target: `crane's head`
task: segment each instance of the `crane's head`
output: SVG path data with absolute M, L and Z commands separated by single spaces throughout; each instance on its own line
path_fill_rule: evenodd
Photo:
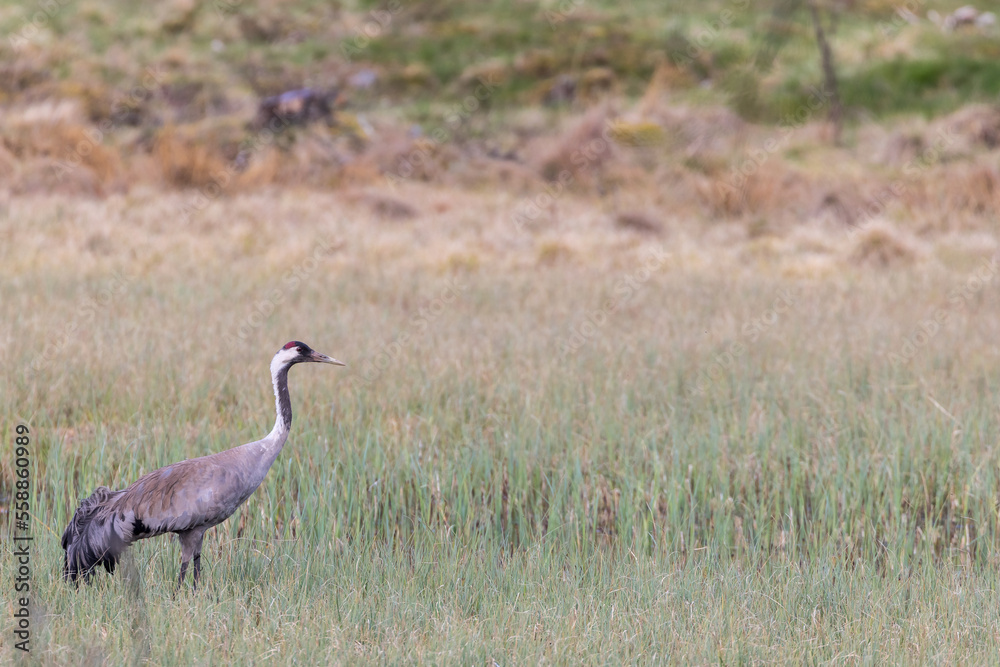
M 327 363 L 342 366 L 347 365 L 342 362 L 320 353 L 314 350 L 305 343 L 298 341 L 290 341 L 283 346 L 277 353 L 272 362 L 272 369 L 276 368 L 287 367 L 298 363 L 309 362 Z

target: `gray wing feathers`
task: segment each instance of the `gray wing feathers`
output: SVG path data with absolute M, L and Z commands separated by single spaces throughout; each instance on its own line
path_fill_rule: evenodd
M 63 535 L 62 544 L 66 552 L 64 577 L 73 581 L 82 576 L 88 577 L 99 564 L 112 573 L 121 551 L 134 541 L 170 532 L 182 533 L 196 528 L 213 526 L 225 520 L 249 497 L 259 483 L 249 466 L 253 452 L 243 446 L 208 456 L 175 463 L 147 474 L 125 489 L 117 492 L 102 486 L 81 503 Z
M 104 513 L 108 503 L 113 502 L 122 492 L 112 491 L 106 487 L 99 487 L 91 496 L 83 501 L 62 536 L 62 545 L 65 550 L 64 577 L 75 582 L 80 576 L 89 577 L 98 565 L 103 565 L 108 572 L 113 572 L 119 556 L 127 544 L 118 525 Z
M 214 455 L 180 462 L 148 474 L 126 489 L 122 497 L 116 504 L 121 512 L 131 510 L 141 521 L 146 530 L 136 536 L 136 540 L 167 532 L 180 532 L 205 525 L 214 525 L 228 517 L 249 494 L 241 495 L 245 487 L 235 461 L 228 461 L 233 457 L 221 457 L 233 450 Z

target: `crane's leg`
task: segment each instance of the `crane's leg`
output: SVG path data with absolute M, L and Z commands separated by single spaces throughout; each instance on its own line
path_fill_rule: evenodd
M 177 533 L 182 549 L 182 560 L 179 574 L 178 585 L 178 590 L 182 586 L 189 563 L 192 557 L 191 551 L 189 547 L 189 532 L 185 532 L 183 533 Z
M 185 532 L 177 533 L 182 547 L 182 560 L 178 584 L 179 589 L 182 585 L 189 564 L 192 559 L 194 560 L 194 589 L 197 589 L 197 584 L 200 573 L 200 557 L 203 539 L 206 527 L 200 527 Z
M 193 586 L 196 591 L 197 587 L 200 575 L 200 560 L 201 556 L 200 552 L 194 555 L 193 560 L 194 569 L 193 572 Z
M 194 548 L 193 563 L 194 567 L 193 576 L 194 589 L 197 589 L 197 585 L 199 580 L 201 568 L 201 553 L 203 540 L 205 529 L 201 529 L 198 533 Z

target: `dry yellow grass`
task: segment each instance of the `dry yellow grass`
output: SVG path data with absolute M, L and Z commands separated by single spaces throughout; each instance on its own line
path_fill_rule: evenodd
M 822 123 L 774 127 L 749 125 L 725 109 L 676 106 L 654 86 L 635 106 L 614 100 L 552 124 L 544 111 L 509 115 L 503 156 L 473 141 L 453 142 L 451 127 L 431 128 L 418 137 L 392 117 L 376 115 L 362 123 L 346 113 L 334 127 L 317 126 L 277 135 L 225 119 L 162 128 L 144 140 L 121 127 L 105 132 L 87 120 L 77 104 L 47 102 L 0 112 L 0 165 L 9 193 L 145 197 L 147 191 L 177 192 L 167 197 L 190 198 L 199 213 L 205 206 L 272 186 L 307 187 L 316 202 L 327 196 L 353 198 L 358 189 L 421 200 L 439 193 L 502 208 L 504 197 L 520 198 L 514 226 L 563 230 L 562 221 L 595 205 L 613 218 L 642 204 L 651 217 L 685 220 L 684 229 L 696 238 L 708 233 L 698 228 L 733 221 L 753 230 L 762 219 L 771 233 L 785 236 L 804 224 L 819 226 L 836 238 L 880 219 L 932 244 L 938 234 L 992 232 L 992 216 L 1000 205 L 1000 173 L 997 169 L 996 111 L 988 107 L 971 107 L 932 122 L 909 120 L 897 131 L 869 123 L 854 130 L 858 141 L 840 149 L 820 142 Z M 368 199 L 386 220 L 435 209 L 417 205 L 413 212 Z M 492 204 L 483 190 L 499 191 Z
M 996 264 L 978 250 L 997 240 L 983 230 L 926 237 L 927 251 L 900 261 L 894 249 L 904 234 L 881 221 L 851 237 L 841 228 L 813 224 L 790 232 L 670 217 L 667 234 L 652 235 L 583 195 L 567 192 L 537 231 L 513 224 L 520 198 L 407 183 L 390 195 L 361 188 L 328 194 L 280 188 L 220 197 L 184 217 L 191 195 L 138 188 L 103 198 L 9 196 L 0 219 L 0 353 L 13 370 L 11 387 L 0 393 L 3 423 L 29 422 L 37 445 L 36 593 L 48 621 L 36 629 L 37 650 L 49 663 L 74 664 L 89 655 L 119 662 L 144 653 L 161 663 L 200 663 L 209 644 L 214 656 L 241 663 L 273 651 L 275 661 L 342 660 L 347 645 L 362 659 L 461 660 L 470 651 L 506 662 L 586 663 L 664 654 L 695 662 L 749 655 L 772 662 L 855 652 L 876 643 L 873 655 L 901 658 L 923 651 L 973 662 L 995 653 L 996 512 L 995 391 Z M 58 533 L 79 497 L 100 483 L 120 487 L 154 467 L 249 440 L 270 427 L 267 351 L 294 336 L 341 356 L 351 365 L 338 377 L 296 374 L 294 439 L 262 489 L 205 543 L 212 595 L 170 597 L 177 559 L 166 539 L 136 546 L 136 576 L 105 579 L 77 593 L 58 580 Z M 843 617 L 881 619 L 888 613 L 905 630 L 905 647 L 882 622 L 844 626 Z M 392 202 L 405 202 L 420 214 L 386 220 Z M 0 452 L 0 476 L 10 478 L 10 449 Z M 154 640 L 146 650 L 131 629 L 139 627 Z M 870 609 L 873 594 L 893 611 Z M 968 628 L 959 642 L 950 625 Z M 969 597 L 952 595 L 958 580 Z
M 787 230 L 761 222 L 760 231 L 749 233 L 745 224 L 722 221 L 709 225 L 654 208 L 616 213 L 588 197 L 566 194 L 532 226 L 518 225 L 525 200 L 501 193 L 474 193 L 406 183 L 391 195 L 353 189 L 331 194 L 282 190 L 209 198 L 197 192 L 162 195 L 141 189 L 100 199 L 8 196 L 0 228 L 5 242 L 0 250 L 0 274 L 12 278 L 29 271 L 101 273 L 117 269 L 140 275 L 166 275 L 209 267 L 259 267 L 274 271 L 298 261 L 321 240 L 332 247 L 330 265 L 348 268 L 379 266 L 386 274 L 416 269 L 447 273 L 456 270 L 517 270 L 556 262 L 605 271 L 631 266 L 647 247 L 662 246 L 670 255 L 669 271 L 740 273 L 748 269 L 769 274 L 821 275 L 909 266 L 955 271 L 997 247 L 996 234 L 979 228 L 927 232 L 879 219 L 854 228 L 816 222 Z

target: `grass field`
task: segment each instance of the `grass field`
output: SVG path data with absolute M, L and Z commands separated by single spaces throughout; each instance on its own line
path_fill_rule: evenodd
M 361 237 L 354 227 L 381 224 L 333 196 L 277 194 L 229 200 L 220 210 L 269 212 L 239 228 L 174 221 L 177 198 L 12 201 L 3 220 L 2 343 L 10 380 L 3 394 L 4 475 L 11 475 L 14 424 L 32 426 L 35 655 L 46 664 L 122 663 L 147 655 L 154 664 L 366 662 L 477 664 L 648 662 L 992 662 L 1000 650 L 1000 609 L 997 604 L 998 380 L 996 266 L 986 254 L 954 268 L 930 259 L 886 269 L 862 266 L 802 279 L 745 263 L 714 263 L 636 232 L 577 222 L 577 245 L 556 252 L 537 239 L 481 254 L 443 219 L 435 228 L 399 221 Z M 76 591 L 60 580 L 60 534 L 78 499 L 100 484 L 121 487 L 155 467 L 253 440 L 270 429 L 274 410 L 266 367 L 273 350 L 294 337 L 348 362 L 348 369 L 304 366 L 292 372 L 293 435 L 261 488 L 232 519 L 207 534 L 205 589 L 173 598 L 180 548 L 166 536 L 137 544 L 125 573 Z M 460 215 L 506 222 L 488 197 Z M 485 221 L 466 234 L 497 239 L 504 232 Z M 420 234 L 426 253 L 407 250 L 407 234 Z M 1 642 L 10 656 L 10 614 L 5 614 Z M 134 221 L 117 235 L 110 233 L 120 217 Z M 5 556 L 3 581 L 14 577 Z
M 148 664 L 996 664 L 1000 655 L 1000 220 L 1000 67 L 996 26 L 945 32 L 924 14 L 952 12 L 963 2 L 927 0 L 912 24 L 881 0 L 839 3 L 836 18 L 824 11 L 847 111 L 841 141 L 832 140 L 813 29 L 805 10 L 784 18 L 738 0 L 678 3 L 538 0 L 291 3 L 170 0 L 148 11 L 121 1 L 29 4 L 0 2 L 0 233 L 0 578 L 3 582 L 0 661 L 61 665 Z M 61 533 L 80 500 L 102 484 L 119 489 L 160 466 L 254 441 L 272 429 L 274 403 L 266 364 L 281 345 L 297 338 L 349 367 L 306 366 L 291 371 L 292 436 L 261 487 L 235 515 L 206 535 L 202 589 L 175 594 L 181 549 L 171 535 L 134 544 L 118 573 L 77 590 L 62 580 Z M 32 653 L 21 657 L 14 638 L 16 428 L 30 427 Z M 341 92 L 330 122 L 264 131 L 253 123 L 261 97 L 305 86 Z

